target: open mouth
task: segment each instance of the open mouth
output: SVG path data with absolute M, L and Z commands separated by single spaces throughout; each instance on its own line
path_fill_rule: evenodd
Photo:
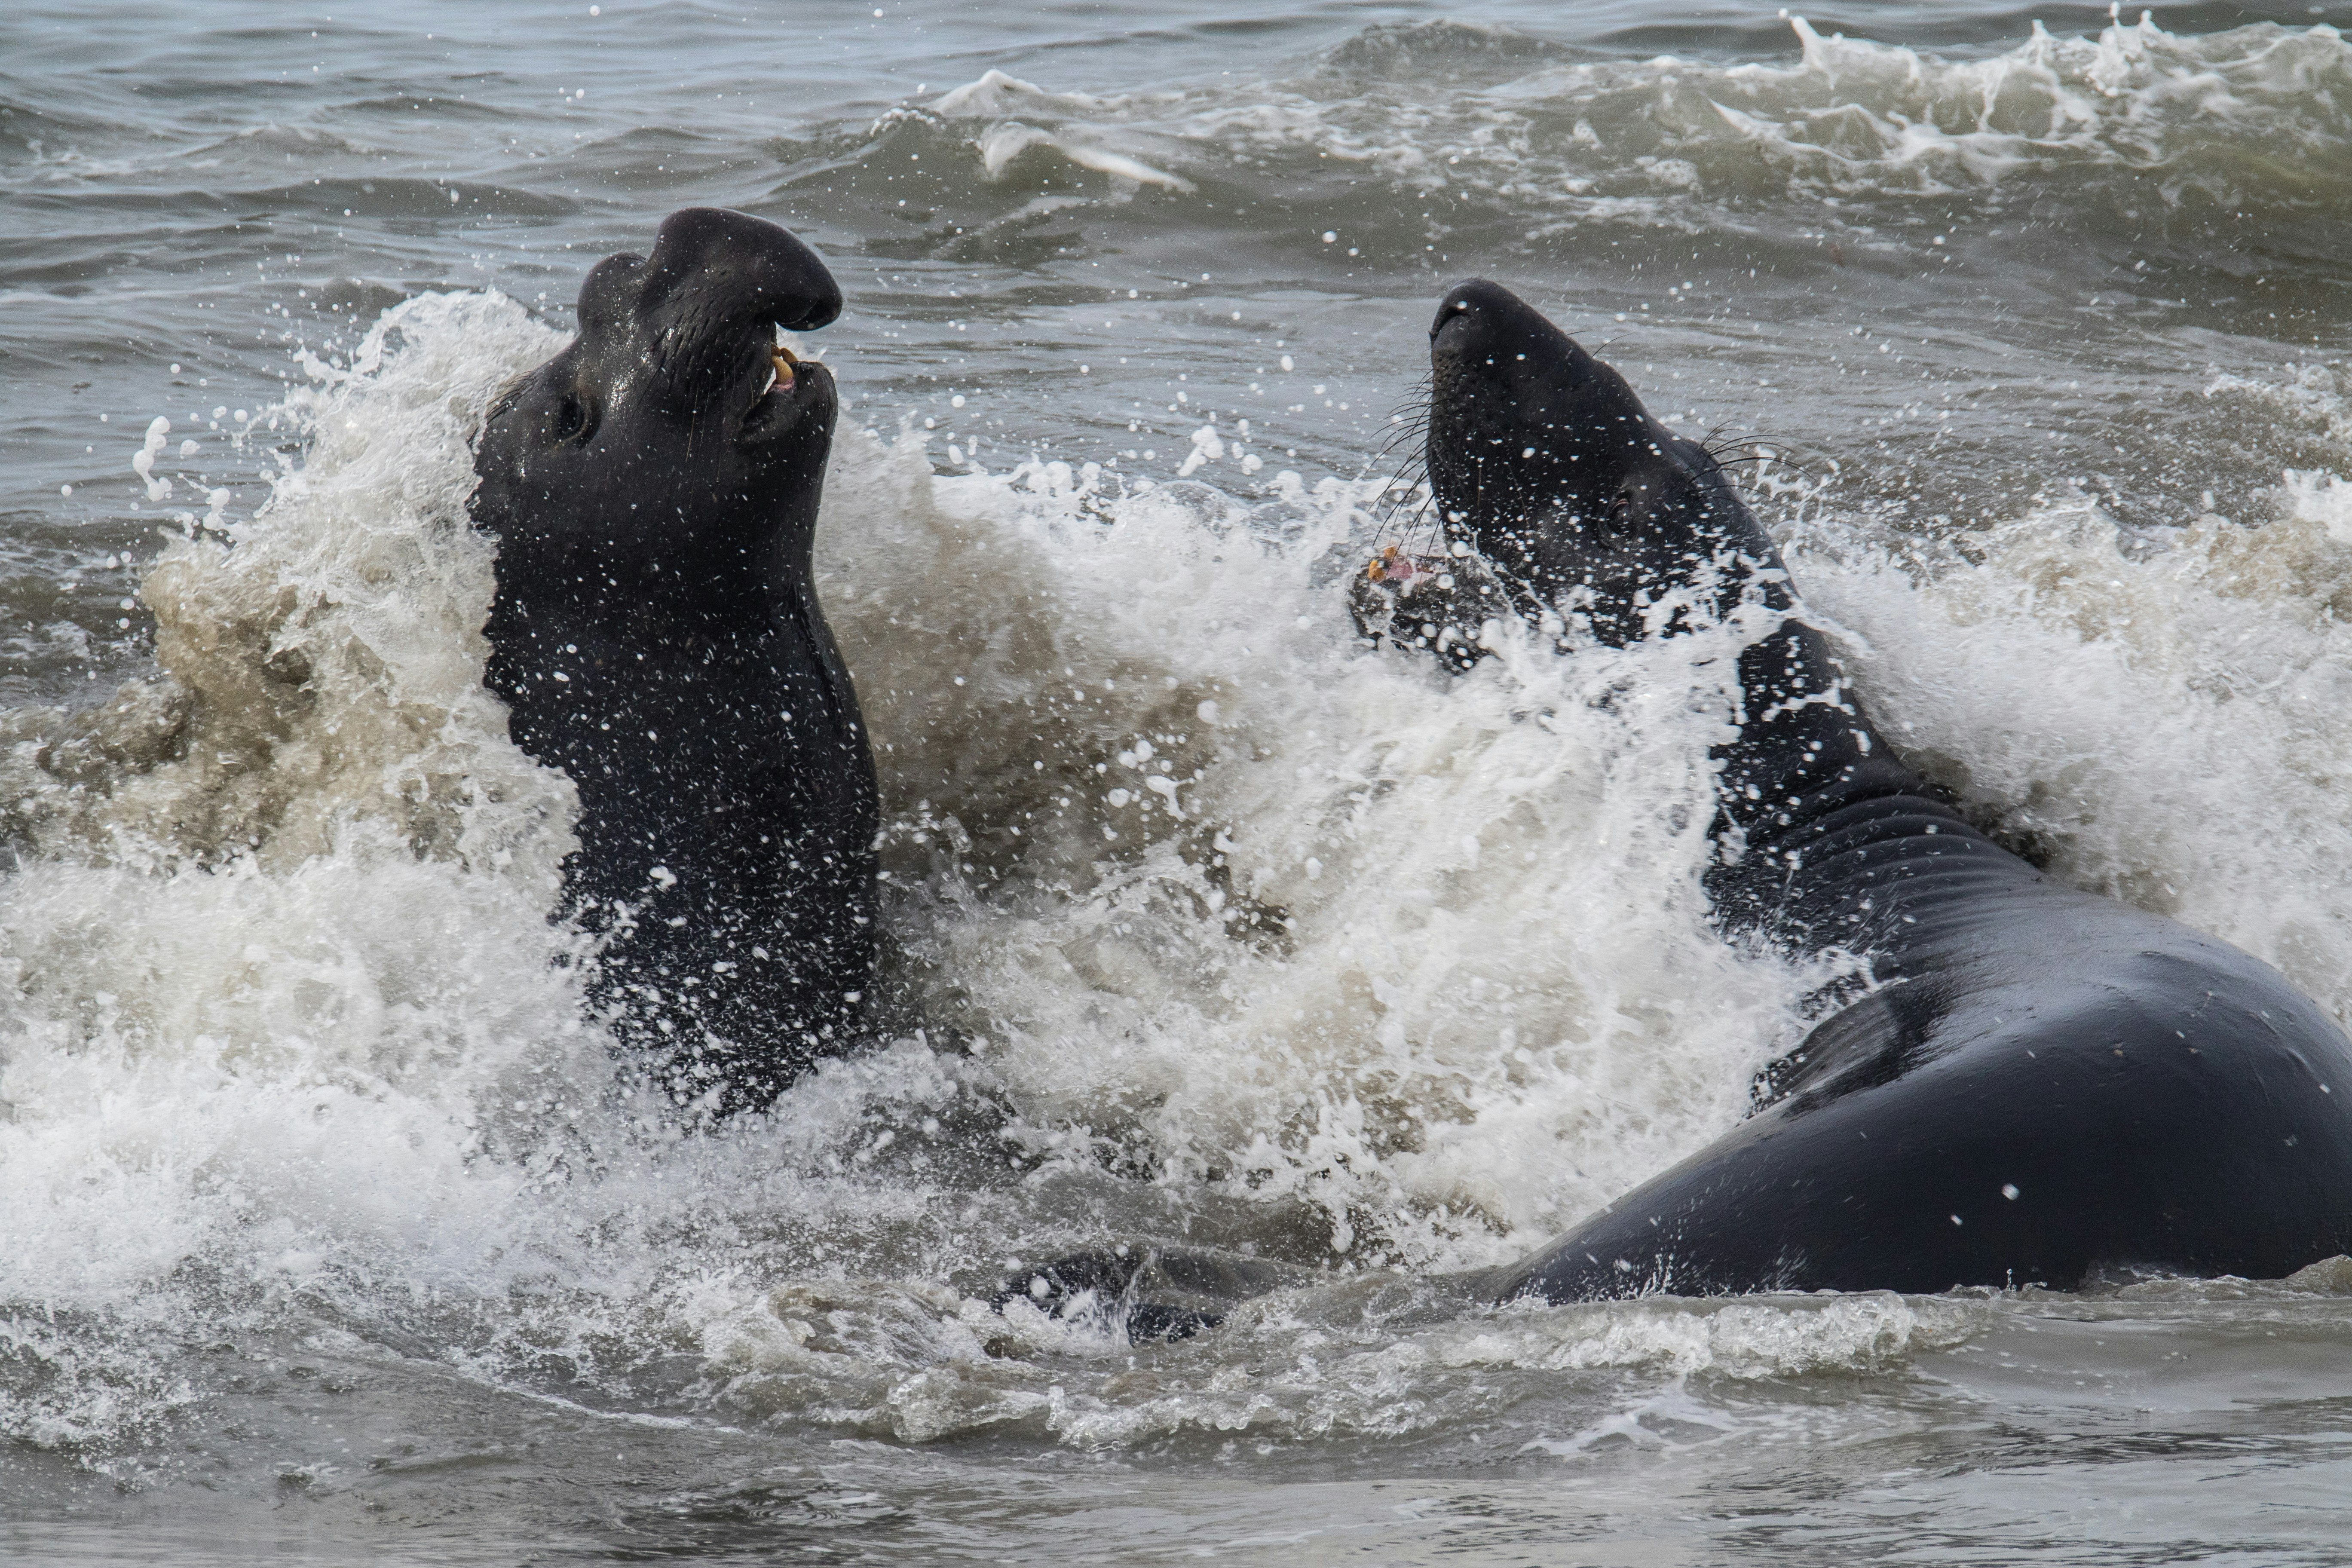
M 767 363 L 758 390 L 744 419 L 741 436 L 748 440 L 777 431 L 792 422 L 792 411 L 801 404 L 803 391 L 816 392 L 813 383 L 822 380 L 824 373 L 816 359 L 804 358 L 780 341 L 767 344 Z
M 768 382 L 761 389 L 761 396 L 780 390 L 788 397 L 796 384 L 795 366 L 801 363 L 789 348 L 779 342 L 771 349 L 771 371 Z

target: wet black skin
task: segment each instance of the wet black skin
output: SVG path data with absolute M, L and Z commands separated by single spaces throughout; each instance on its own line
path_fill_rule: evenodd
M 2273 1278 L 2352 1247 L 2352 1047 L 2334 1022 L 2265 964 L 2175 922 L 2059 884 L 1972 828 L 1895 757 L 1874 731 L 1821 635 L 1794 617 L 1740 657 L 1745 722 L 1722 750 L 1713 905 L 1726 933 L 1804 954 L 1836 946 L 1867 954 L 1874 987 L 1828 1016 L 1759 1084 L 1764 1105 L 1734 1131 L 1522 1261 L 1478 1282 L 1485 1295 L 1568 1301 L 1639 1294 L 2044 1285 L 2070 1289 L 2107 1270 Z M 1449 531 L 1486 556 L 1523 600 L 1581 610 L 1603 641 L 1673 632 L 1644 621 L 1643 602 L 1677 590 L 1725 607 L 1745 592 L 1799 616 L 1779 554 L 1704 449 L 1657 425 L 1622 379 L 1507 289 L 1471 280 L 1446 295 L 1433 327 L 1429 474 Z
M 579 850 L 565 862 L 566 912 L 607 937 L 591 988 L 597 1006 L 680 1099 L 719 1111 L 763 1103 L 816 1057 L 841 1048 L 861 1009 L 875 958 L 877 775 L 851 681 L 821 612 L 812 579 L 812 541 L 838 401 L 831 374 L 806 360 L 779 379 L 772 358 L 776 327 L 813 331 L 839 315 L 840 289 L 817 256 L 780 226 L 730 211 L 688 208 L 664 222 L 649 257 L 616 254 L 593 268 L 581 289 L 576 341 L 499 395 L 477 447 L 473 521 L 499 542 L 488 681 L 509 704 L 511 738 L 528 753 L 570 775 L 580 792 Z
M 2272 1279 L 2352 1247 L 2352 1046 L 2332 1020 L 2264 963 L 2173 921 L 2059 884 L 1975 830 L 1897 760 L 1875 732 L 1821 634 L 1793 616 L 1739 657 L 1745 721 L 1721 750 L 1712 905 L 1726 936 L 1805 955 L 1835 947 L 1867 955 L 1873 986 L 1846 992 L 1795 1050 L 1759 1079 L 1759 1108 L 1736 1129 L 1513 1266 L 1446 1281 L 1472 1300 L 1575 1301 L 1639 1295 L 2081 1285 L 2139 1270 Z M 1433 327 L 1428 469 L 1447 532 L 1485 557 L 1524 613 L 1555 605 L 1608 643 L 1673 633 L 1684 618 L 1654 610 L 1662 595 L 1724 610 L 1745 595 L 1801 616 L 1778 552 L 1706 450 L 1654 422 L 1622 379 L 1504 288 L 1470 280 L 1446 295 Z M 1189 1334 L 1219 1321 L 1214 1302 L 1146 1300 L 1145 1247 L 1024 1269 L 999 1294 L 1059 1312 L 1108 1310 L 1138 1338 Z

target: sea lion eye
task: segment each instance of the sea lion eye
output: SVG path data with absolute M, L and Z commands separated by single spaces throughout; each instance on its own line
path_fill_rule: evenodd
M 583 442 L 593 431 L 593 422 L 590 410 L 585 402 L 575 395 L 567 392 L 557 405 L 552 424 L 552 437 L 557 443 Z

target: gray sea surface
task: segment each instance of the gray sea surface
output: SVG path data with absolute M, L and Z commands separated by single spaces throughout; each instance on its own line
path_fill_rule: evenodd
M 1719 691 L 1685 649 L 1509 650 L 1461 680 L 1353 635 L 1340 578 L 1429 528 L 1411 443 L 1433 304 L 1461 277 L 1506 280 L 1613 361 L 1668 424 L 1723 437 L 1892 740 L 1982 823 L 2063 877 L 2224 936 L 2352 1020 L 2352 6 L 1838 5 L 1051 4 L 13 4 L 0 11 L 0 1559 L 40 1563 L 874 1562 L 2352 1563 L 2352 1264 L 2263 1283 L 2113 1277 L 2089 1289 L 1464 1309 L 1433 1281 L 1515 1257 L 1732 1126 L 1823 974 L 1724 947 L 1699 892 Z M 497 385 L 561 345 L 584 270 L 687 205 L 729 205 L 791 226 L 834 266 L 847 310 L 814 335 L 846 398 L 819 544 L 824 594 L 874 729 L 885 784 L 893 1026 L 754 1119 L 696 1136 L 615 1076 L 549 914 L 569 836 L 570 784 L 514 750 L 479 678 L 492 548 L 465 526 L 470 433 Z M 1008 1270 L 1108 1239 L 1282 1261 L 1301 1279 L 1177 1345 L 985 1304 Z

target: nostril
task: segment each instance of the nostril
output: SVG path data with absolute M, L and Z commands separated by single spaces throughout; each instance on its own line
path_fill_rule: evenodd
M 1465 362 L 1484 360 L 1491 363 L 1494 341 L 1486 318 L 1474 314 L 1454 315 L 1440 323 L 1431 333 L 1431 353 L 1434 357 Z
M 1433 337 L 1451 323 L 1470 320 L 1491 319 L 1490 309 L 1513 299 L 1507 290 L 1482 279 L 1473 278 L 1456 282 L 1441 299 L 1431 330 Z
M 789 330 L 802 331 L 819 330 L 839 318 L 843 308 L 843 296 L 828 276 L 822 280 L 824 286 L 805 285 L 805 291 L 775 312 L 775 319 Z

